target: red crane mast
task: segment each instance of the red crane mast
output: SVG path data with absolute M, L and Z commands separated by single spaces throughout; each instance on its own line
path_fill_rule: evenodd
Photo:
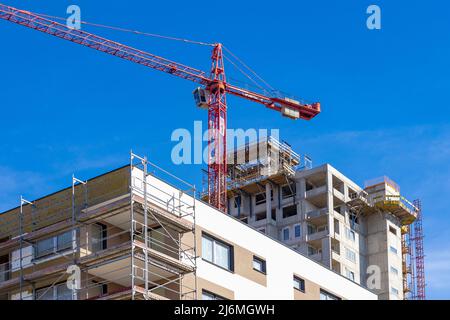
M 226 153 L 227 106 L 226 97 L 227 93 L 261 104 L 268 108 L 279 112 L 284 116 L 294 119 L 310 120 L 320 113 L 320 103 L 307 104 L 278 95 L 272 96 L 241 88 L 227 82 L 223 59 L 223 47 L 221 43 L 214 44 L 211 57 L 212 65 L 209 74 L 205 72 L 123 44 L 80 30 L 72 29 L 63 24 L 46 18 L 41 15 L 0 4 L 0 18 L 75 43 L 157 70 L 200 84 L 206 93 L 204 104 L 208 110 L 208 152 L 209 156 L 208 163 L 208 197 L 210 204 L 222 211 L 226 211 L 227 170 Z

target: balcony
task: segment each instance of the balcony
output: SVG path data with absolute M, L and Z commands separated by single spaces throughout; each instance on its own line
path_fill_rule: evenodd
M 313 189 L 306 191 L 306 199 L 316 197 L 326 192 L 326 185 L 324 185 L 322 186 L 313 188 Z
M 305 220 L 315 225 L 322 225 L 326 223 L 327 223 L 328 209 L 329 208 L 322 208 L 320 209 L 312 210 L 312 211 L 305 213 Z
M 311 259 L 317 261 L 321 261 L 322 259 L 322 253 L 320 252 L 307 256 Z
M 334 204 L 335 205 L 340 205 L 345 203 L 345 197 L 343 193 L 342 193 L 338 190 L 334 188 L 333 187 Z
M 318 242 L 325 237 L 326 237 L 330 234 L 329 233 L 328 227 L 327 229 L 320 231 L 315 232 L 307 235 L 307 241 L 310 242 Z

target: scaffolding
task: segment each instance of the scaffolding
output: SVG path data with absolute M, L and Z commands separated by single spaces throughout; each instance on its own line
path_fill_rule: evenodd
M 413 236 L 415 255 L 415 284 L 416 286 L 414 294 L 414 300 L 425 300 L 426 298 L 425 289 L 426 285 L 425 276 L 425 271 L 424 260 L 425 258 L 423 242 L 424 237 L 423 230 L 423 223 L 422 208 L 421 201 L 418 199 L 414 201 L 414 205 L 418 208 L 418 215 L 416 220 L 414 223 L 414 236 Z
M 195 188 L 149 162 L 147 158 L 131 153 L 129 165 L 92 179 L 84 181 L 72 176 L 72 187 L 31 202 L 21 198 L 20 206 L 3 214 L 0 224 L 0 291 L 0 299 L 6 295 L 11 299 L 29 300 L 120 299 L 159 299 L 197 299 L 196 271 L 195 198 Z M 157 176 L 167 174 L 184 187 L 179 188 L 165 184 Z M 68 286 L 78 269 L 79 285 Z
M 270 136 L 262 139 L 256 142 L 248 143 L 234 151 L 228 153 L 228 190 L 233 190 L 241 188 L 245 189 L 246 186 L 255 185 L 268 180 L 276 184 L 285 184 L 289 182 L 289 178 L 293 177 L 296 171 L 312 168 L 312 160 L 307 156 L 302 156 L 293 151 L 291 146 L 285 142 L 281 142 Z
M 405 225 L 401 227 L 401 246 L 402 262 L 403 288 L 404 300 L 414 300 L 415 290 L 414 263 L 414 253 L 412 245 L 412 230 L 411 225 Z
M 385 176 L 371 180 L 365 182 L 365 189 L 348 195 L 350 199 L 347 203 L 349 210 L 357 217 L 375 213 L 389 212 L 398 218 L 401 225 L 401 245 L 402 267 L 402 278 L 403 296 L 405 300 L 419 300 L 425 298 L 424 287 L 425 289 L 424 269 L 423 238 L 421 204 L 419 199 L 411 202 L 400 194 L 400 187 L 388 177 Z

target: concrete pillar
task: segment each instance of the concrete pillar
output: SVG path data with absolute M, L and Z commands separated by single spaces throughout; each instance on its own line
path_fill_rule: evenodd
M 305 199 L 306 191 L 306 179 L 304 178 L 300 178 L 296 183 L 297 193 L 296 197 L 297 197 L 300 199 Z
M 266 203 L 266 215 L 267 221 L 270 221 L 271 217 L 272 206 L 271 193 L 272 188 L 271 187 L 270 183 L 268 183 L 265 185 Z
M 328 226 L 329 232 L 330 234 L 334 234 L 334 225 L 333 216 L 332 214 L 334 209 L 333 196 L 333 183 L 332 174 L 327 167 L 326 177 L 327 191 L 327 206 L 329 214 L 328 215 Z

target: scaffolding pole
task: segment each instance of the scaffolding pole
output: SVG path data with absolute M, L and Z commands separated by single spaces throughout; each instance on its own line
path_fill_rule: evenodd
M 80 250 L 80 246 L 78 242 L 77 228 L 76 209 L 75 187 L 79 184 L 83 186 L 84 190 L 84 199 L 85 197 L 84 205 L 85 209 L 87 205 L 87 180 L 85 181 L 76 178 L 74 174 L 72 176 L 72 210 L 71 219 L 72 249 L 73 254 L 72 255 L 74 265 L 77 265 L 77 261 L 79 254 Z M 77 289 L 81 289 L 74 286 L 76 285 L 72 285 L 72 300 L 77 300 Z
M 20 243 L 19 248 L 19 253 L 20 281 L 19 287 L 20 293 L 19 292 L 20 297 L 20 300 L 23 300 L 23 283 L 24 279 L 23 274 L 23 233 L 23 223 L 24 219 L 23 208 L 24 205 L 29 205 L 33 206 L 33 203 L 25 199 L 21 196 L 20 197 L 20 202 L 19 223 L 19 232 L 20 240 L 19 238 Z

